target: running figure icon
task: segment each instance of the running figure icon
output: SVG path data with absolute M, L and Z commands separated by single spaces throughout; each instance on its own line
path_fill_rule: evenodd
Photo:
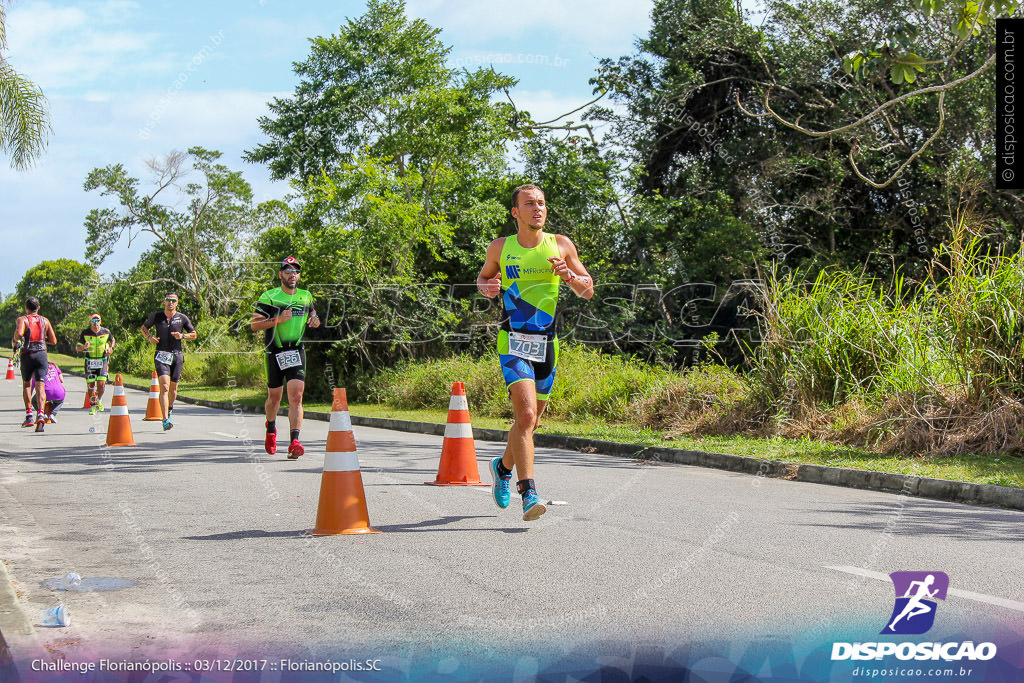
M 933 598 L 938 592 L 938 588 L 930 592 L 929 587 L 934 584 L 935 578 L 933 574 L 929 574 L 924 581 L 917 581 L 911 582 L 908 592 L 904 597 L 910 598 L 903 610 L 888 626 L 889 629 L 895 631 L 895 624 L 905 617 L 908 621 L 913 617 L 933 611 L 934 602 L 930 605 L 922 601 L 923 597 Z M 916 585 L 917 591 L 913 596 L 910 592 L 915 590 Z
M 945 600 L 949 583 L 948 575 L 939 571 L 919 572 L 893 572 L 890 576 L 893 582 L 896 596 L 894 607 L 888 623 L 881 634 L 923 634 L 932 627 L 937 609 L 937 600 Z

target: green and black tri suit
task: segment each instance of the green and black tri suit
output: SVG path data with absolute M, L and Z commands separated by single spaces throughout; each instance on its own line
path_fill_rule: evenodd
M 99 381 L 107 382 L 108 377 L 108 357 L 106 353 L 106 345 L 114 343 L 114 339 L 109 329 L 101 326 L 95 333 L 90 326 L 83 330 L 79 338 L 78 343 L 86 346 L 85 352 L 85 372 L 87 384 Z
M 292 316 L 290 320 L 278 324 L 264 331 L 265 362 L 268 388 L 277 388 L 283 386 L 285 382 L 294 379 L 305 381 L 305 368 L 306 360 L 303 342 L 306 327 L 313 310 L 311 293 L 307 290 L 296 289 L 294 294 L 288 294 L 280 287 L 262 293 L 255 307 L 257 312 L 269 318 L 277 317 L 286 310 L 292 310 Z

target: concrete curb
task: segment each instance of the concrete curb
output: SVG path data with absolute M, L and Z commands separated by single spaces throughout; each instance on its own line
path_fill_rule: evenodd
M 536 446 L 657 462 L 663 462 L 719 469 L 758 476 L 901 494 L 965 504 L 1001 507 L 1024 511 L 1024 489 L 1020 488 L 937 479 L 908 475 L 807 464 L 799 464 L 711 452 L 648 446 L 552 434 L 535 434 Z M 445 430 L 444 424 L 351 415 L 352 425 L 442 436 Z M 263 406 L 233 405 L 227 402 L 203 400 L 179 395 L 177 400 L 206 407 L 257 414 L 263 413 Z M 506 430 L 473 428 L 474 439 L 485 441 L 505 442 L 508 434 Z M 330 412 L 306 411 L 305 418 L 329 421 Z M 149 386 L 124 384 L 129 388 L 149 392 Z M 65 371 L 78 377 L 84 373 Z
M 21 680 L 18 667 L 33 659 L 47 659 L 46 651 L 31 621 L 16 594 L 11 578 L 6 569 L 4 563 L 0 560 L 0 681 L 9 681 L 15 683 Z

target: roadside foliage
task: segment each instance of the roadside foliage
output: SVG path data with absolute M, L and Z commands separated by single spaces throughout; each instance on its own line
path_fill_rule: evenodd
M 994 184 L 994 20 L 1018 12 L 1017 2 L 770 0 L 756 17 L 727 0 L 655 0 L 650 31 L 629 55 L 601 61 L 591 80 L 595 98 L 586 106 L 556 121 L 539 122 L 516 104 L 516 80 L 491 68 L 453 69 L 439 29 L 409 15 L 398 0 L 370 0 L 363 15 L 350 19 L 332 35 L 311 37 L 307 58 L 294 64 L 295 92 L 273 99 L 259 124 L 266 139 L 244 155 L 291 188 L 288 200 L 256 204 L 249 183 L 214 151 L 181 142 L 186 151 L 164 150 L 137 179 L 120 163 L 92 170 L 83 182 L 101 206 L 84 217 L 84 262 L 43 262 L 29 269 L 15 292 L 2 301 L 2 328 L 10 329 L 27 292 L 41 297 L 66 350 L 94 310 L 121 341 L 115 362 L 134 372 L 147 368 L 149 351 L 136 330 L 168 289 L 176 289 L 200 333 L 185 371 L 188 382 L 259 387 L 262 381 L 262 349 L 247 324 L 258 293 L 277 284 L 277 265 L 285 254 L 297 257 L 325 325 L 309 334 L 309 397 L 325 398 L 334 385 L 348 386 L 353 397 L 409 408 L 443 402 L 449 381 L 463 380 L 487 415 L 508 415 L 494 348 L 500 307 L 476 294 L 475 281 L 488 242 L 513 233 L 508 204 L 512 187 L 532 181 L 544 187 L 550 207 L 548 228 L 571 237 L 598 285 L 592 302 L 563 295 L 560 311 L 564 364 L 550 410 L 561 417 L 622 421 L 691 433 L 808 436 L 896 453 L 1017 452 L 1021 449 L 1021 233 L 1024 205 Z M 128 272 L 99 276 L 105 257 L 143 236 L 151 246 Z

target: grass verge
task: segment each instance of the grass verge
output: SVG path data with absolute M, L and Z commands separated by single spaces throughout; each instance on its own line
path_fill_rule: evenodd
M 932 478 L 1017 487 L 1024 487 L 1024 458 L 1017 456 L 991 456 L 967 455 L 946 457 L 928 456 L 896 456 L 879 454 L 862 449 L 843 447 L 811 439 L 757 438 L 742 436 L 696 436 L 672 434 L 665 430 L 622 424 L 603 424 L 594 419 L 548 419 L 543 420 L 540 432 L 646 445 L 716 452 L 803 464 L 811 464 L 912 475 Z M 397 408 L 375 403 L 351 403 L 350 410 L 353 415 L 438 423 L 443 424 L 447 418 L 447 409 Z M 234 401 L 248 405 L 261 405 L 267 395 L 260 389 L 183 385 L 179 387 L 183 395 L 214 401 Z M 473 414 L 473 424 L 478 427 L 508 429 L 510 419 Z M 51 359 L 65 369 L 80 369 L 82 360 L 60 354 L 51 354 Z M 126 382 L 147 385 L 151 378 L 121 373 Z M 328 412 L 331 404 L 325 402 L 305 403 L 305 409 Z

